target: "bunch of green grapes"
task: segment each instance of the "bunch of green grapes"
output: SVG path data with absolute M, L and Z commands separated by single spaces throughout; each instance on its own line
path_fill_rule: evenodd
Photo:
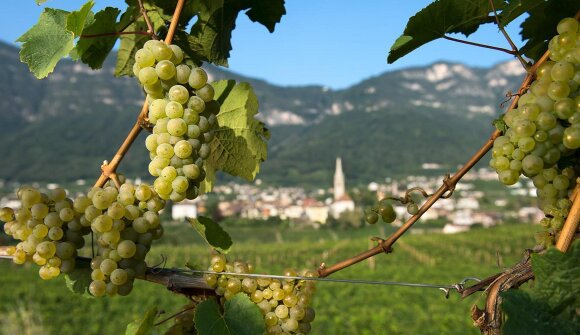
M 202 68 L 181 64 L 183 60 L 183 52 L 177 45 L 167 45 L 160 41 L 151 40 L 146 42 L 143 48 L 136 52 L 134 72 L 148 95 L 149 107 L 149 121 L 154 125 L 153 133 L 146 138 L 146 146 L 150 153 L 149 173 L 155 177 L 154 188 L 161 198 L 178 202 L 186 198 L 193 199 L 197 197 L 200 183 L 205 177 L 203 162 L 210 154 L 210 143 L 215 136 L 214 131 L 217 125 L 216 113 L 219 109 L 219 105 L 214 99 L 214 89 L 208 82 L 208 75 Z
M 315 314 L 314 310 L 309 306 L 315 290 L 314 281 L 284 279 L 282 280 L 264 277 L 256 278 L 243 276 L 243 274 L 252 273 L 253 269 L 252 265 L 242 262 L 228 263 L 224 255 L 217 254 L 212 256 L 209 271 L 220 272 L 232 272 L 240 274 L 240 276 L 223 274 L 219 275 L 213 274 L 206 274 L 205 279 L 208 285 L 216 290 L 217 296 L 222 296 L 224 300 L 228 300 L 238 293 L 243 293 L 249 296 L 252 301 L 257 304 L 262 311 L 267 329 L 267 334 L 305 334 L 311 331 L 310 323 L 314 320 Z M 315 273 L 311 271 L 303 271 L 299 273 L 292 269 L 284 270 L 284 276 L 316 277 Z
M 5 222 L 4 229 L 5 233 L 20 241 L 16 246 L 8 249 L 8 254 L 12 256 L 13 262 L 17 264 L 23 264 L 28 261 L 33 262 L 40 266 L 39 275 L 42 279 L 48 280 L 56 277 L 61 273 L 66 273 L 74 270 L 77 252 L 84 244 L 83 236 L 88 234 L 90 230 L 82 216 L 76 209 L 72 200 L 66 197 L 66 191 L 61 188 L 54 189 L 45 194 L 32 187 L 25 186 L 16 191 L 22 207 L 15 211 L 10 208 L 0 208 L 0 220 Z
M 374 224 L 378 222 L 379 217 L 386 223 L 391 223 L 395 221 L 396 217 L 396 213 L 392 204 L 392 199 L 385 198 L 379 201 L 378 205 L 365 211 L 365 221 L 370 224 Z
M 84 218 L 92 231 L 98 247 L 97 255 L 92 259 L 91 264 L 92 271 L 91 276 L 92 281 L 89 287 L 89 291 L 93 296 L 114 295 L 128 295 L 132 289 L 134 279 L 143 277 L 147 268 L 145 258 L 151 246 L 153 240 L 159 239 L 163 233 L 158 213 L 164 207 L 165 203 L 150 186 L 145 184 L 137 185 L 125 183 L 118 189 L 114 186 L 108 186 L 103 188 L 95 187 L 90 190 L 86 196 L 81 196 L 75 200 L 75 207 L 84 213 Z
M 571 205 L 568 199 L 570 190 L 575 186 L 576 170 L 580 145 L 580 98 L 579 94 L 580 74 L 580 34 L 578 21 L 572 17 L 561 20 L 557 27 L 558 34 L 549 42 L 550 59 L 536 70 L 536 79 L 525 94 L 520 97 L 517 107 L 505 114 L 504 121 L 507 127 L 505 134 L 494 141 L 490 166 L 496 170 L 500 181 L 506 185 L 514 185 L 522 175 L 531 178 L 536 188 L 540 207 L 547 216 L 542 222 L 548 229 L 548 234 L 542 233 L 541 243 L 549 244 L 561 228 Z

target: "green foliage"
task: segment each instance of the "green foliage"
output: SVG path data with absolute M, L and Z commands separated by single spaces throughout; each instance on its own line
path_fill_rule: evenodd
M 205 162 L 206 177 L 201 189 L 206 192 L 211 190 L 217 171 L 223 171 L 234 176 L 238 176 L 250 181 L 254 179 L 260 168 L 260 163 L 267 158 L 267 145 L 266 141 L 269 137 L 269 133 L 262 122 L 254 118 L 258 111 L 258 102 L 250 84 L 246 83 L 237 84 L 232 80 L 223 80 L 211 84 L 215 90 L 215 98 L 221 105 L 217 118 L 219 128 L 215 130 L 216 137 L 211 143 L 211 155 Z
M 532 10 L 536 7 L 543 4 L 546 0 L 510 0 L 508 4 L 505 6 L 500 15 L 500 23 L 505 26 L 521 15 L 528 11 Z
M 65 274 L 65 279 L 66 285 L 71 292 L 78 294 L 86 298 L 92 299 L 94 298 L 89 292 L 89 286 L 92 281 L 91 276 L 91 271 L 90 267 L 79 267 L 74 268 L 70 273 Z
M 580 330 L 580 319 L 575 311 L 580 307 L 580 242 L 575 242 L 567 253 L 563 253 L 553 248 L 542 255 L 532 255 L 532 267 L 535 275 L 536 283 L 529 291 L 519 291 L 511 290 L 502 294 L 503 301 L 502 308 L 508 317 L 504 327 L 505 334 L 548 334 L 557 330 L 559 334 L 578 334 Z
M 87 23 L 93 21 L 93 15 L 91 9 L 95 2 L 91 0 L 82 6 L 80 10 L 71 12 L 47 8 L 43 12 L 40 17 L 38 23 L 16 40 L 23 43 L 20 53 L 20 57 L 21 61 L 27 63 L 32 73 L 39 79 L 43 78 L 53 71 L 56 65 L 61 58 L 66 56 L 73 50 L 74 44 L 74 38 L 80 34 Z
M 47 1 L 48 0 L 35 0 L 36 4 L 39 5 L 40 5 Z
M 476 295 L 463 300 L 453 293 L 447 301 L 439 290 L 387 286 L 320 283 L 313 301 L 313 307 L 318 311 L 311 334 L 355 334 L 365 335 L 388 334 L 455 335 L 480 334 L 465 312 L 481 297 Z M 364 262 L 336 274 L 338 278 L 452 284 L 467 276 L 485 277 L 498 272 L 496 250 L 501 255 L 502 267 L 512 264 L 521 258 L 522 250 L 533 244 L 533 232 L 541 228 L 535 225 L 520 224 L 495 227 L 453 235 L 433 234 L 412 234 L 400 240 L 412 249 L 430 255 L 432 264 L 397 246 L 393 254 L 375 256 L 376 269 Z M 19 266 L 0 260 L 0 312 L 12 311 L 22 301 L 43 307 L 35 311 L 45 322 L 43 335 L 77 334 L 81 328 L 83 335 L 124 334 L 127 323 L 142 315 L 146 307 L 156 305 L 169 316 L 189 301 L 184 297 L 164 291 L 158 284 L 137 280 L 133 292 L 127 297 L 118 296 L 99 299 L 85 299 L 70 292 L 65 286 L 62 277 L 49 281 L 40 280 L 37 266 Z M 393 231 L 392 227 L 367 226 L 359 230 L 319 230 L 304 226 L 284 227 L 270 221 L 258 227 L 237 226 L 234 222 L 225 227 L 236 240 L 236 248 L 230 252 L 230 258 L 247 260 L 256 265 L 256 272 L 280 273 L 287 267 L 302 268 L 306 265 L 314 269 L 322 261 L 329 263 L 351 256 L 369 247 L 369 236 L 385 236 Z M 183 266 L 185 259 L 206 269 L 208 264 L 208 247 L 187 225 L 167 225 L 164 237 L 153 246 L 148 262 L 157 264 L 162 254 L 168 257 L 167 267 Z M 156 328 L 161 334 L 173 322 L 167 322 Z M 0 319 L 0 335 L 12 335 L 16 333 L 3 334 L 3 320 Z M 321 258 L 326 250 L 334 250 L 327 258 Z M 337 300 L 349 302 L 337 304 Z M 472 261 L 461 261 L 467 257 Z M 391 301 L 386 307 L 384 301 Z
M 101 68 L 106 58 L 114 46 L 118 38 L 115 34 L 111 36 L 105 36 L 97 38 L 85 38 L 81 37 L 73 51 L 78 59 L 79 57 L 82 62 L 88 65 L 93 69 Z M 112 7 L 108 7 L 103 10 L 95 14 L 93 22 L 84 28 L 83 33 L 86 35 L 92 35 L 112 32 L 111 31 L 112 27 L 115 27 L 117 18 L 121 10 Z
M 265 326 L 261 312 L 257 305 L 253 303 L 247 295 L 239 293 L 225 303 L 223 315 L 220 311 L 220 307 L 215 299 L 211 298 L 201 303 L 196 307 L 194 320 L 196 329 L 199 335 L 250 335 L 261 334 L 265 332 Z
M 229 53 L 231 49 L 231 36 L 232 32 L 235 27 L 235 22 L 240 11 L 247 10 L 246 14 L 249 16 L 252 21 L 261 23 L 267 27 L 270 32 L 274 31 L 275 24 L 280 21 L 281 16 L 285 14 L 284 0 L 269 1 L 251 0 L 201 0 L 194 2 L 194 8 L 198 15 L 198 19 L 192 28 L 188 39 L 189 47 L 197 52 L 202 57 L 200 60 L 211 62 L 217 65 L 228 66 Z
M 388 62 L 391 63 L 423 45 L 436 39 L 441 38 L 450 33 L 460 33 L 468 36 L 473 33 L 484 23 L 494 22 L 494 18 L 489 15 L 492 10 L 488 0 L 476 0 L 472 1 L 458 0 L 437 0 L 420 11 L 414 16 L 410 18 L 403 33 L 394 43 L 389 51 Z M 502 9 L 505 4 L 503 0 L 493 0 L 496 10 Z
M 120 40 L 121 40 L 117 56 L 117 61 L 115 69 L 115 76 L 132 76 L 133 74 L 132 68 L 135 61 L 134 60 L 135 53 L 141 48 L 146 41 L 150 39 L 148 36 L 144 35 L 128 34 L 130 35 L 123 35 Z M 146 30 L 144 23 L 134 22 L 127 27 L 128 31 Z
M 71 12 L 67 18 L 66 29 L 71 32 L 75 35 L 75 37 L 80 35 L 87 24 L 91 24 L 94 19 L 93 14 L 91 10 L 94 5 L 94 1 L 90 0 L 82 6 L 80 10 Z
M 493 119 L 492 125 L 498 130 L 503 133 L 505 133 L 507 130 L 507 124 L 506 126 L 504 119 L 503 121 L 504 115 L 503 113 L 500 117 L 494 120 Z
M 196 219 L 189 219 L 190 224 L 211 247 L 223 253 L 227 253 L 232 245 L 232 241 L 230 235 L 217 223 L 211 219 L 206 217 L 201 216 Z
M 157 315 L 158 311 L 157 307 L 153 307 L 148 309 L 144 315 L 140 318 L 128 324 L 126 330 L 125 335 L 147 335 L 151 334 L 154 326 L 154 322 Z
M 520 50 L 523 54 L 532 59 L 537 60 L 547 50 L 548 42 L 551 38 L 557 34 L 556 26 L 559 21 L 564 18 L 574 16 L 579 9 L 580 11 L 580 6 L 576 0 L 550 0 L 543 1 L 528 12 L 529 16 L 521 25 L 521 32 L 522 40 L 527 41 L 525 45 Z
M 20 57 L 21 61 L 27 63 L 32 73 L 39 79 L 46 77 L 54 68 L 61 58 L 67 56 L 73 48 L 74 34 L 66 29 L 67 19 L 69 12 L 49 8 L 45 8 L 37 24 L 16 40 L 23 43 L 20 53 Z

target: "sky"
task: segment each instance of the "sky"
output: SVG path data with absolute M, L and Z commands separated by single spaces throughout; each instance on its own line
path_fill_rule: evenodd
M 232 49 L 229 60 L 230 70 L 250 77 L 263 79 L 271 83 L 286 86 L 317 84 L 336 89 L 348 87 L 370 77 L 386 72 L 406 67 L 428 65 L 438 61 L 460 62 L 471 66 L 488 67 L 513 58 L 508 54 L 444 40 L 437 40 L 416 50 L 393 64 L 387 64 L 386 58 L 391 45 L 403 31 L 408 19 L 431 2 L 424 0 L 363 0 L 354 2 L 342 0 L 286 0 L 286 14 L 271 35 L 263 25 L 250 21 L 244 13 L 238 16 L 232 38 Z M 34 0 L 4 0 L 0 14 L 0 40 L 12 43 L 35 23 L 45 7 L 73 10 L 80 8 L 85 1 L 63 0 L 49 0 L 41 6 L 37 6 Z M 469 40 L 506 48 L 510 47 L 495 26 L 490 24 L 480 28 L 481 32 L 470 35 Z M 94 11 L 109 6 L 124 8 L 124 0 L 95 0 Z M 518 47 L 522 45 L 519 35 L 519 20 L 509 25 L 506 29 Z M 461 35 L 453 37 L 465 38 Z

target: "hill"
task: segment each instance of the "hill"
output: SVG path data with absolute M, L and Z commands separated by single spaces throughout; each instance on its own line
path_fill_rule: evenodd
M 289 185 L 330 185 L 335 157 L 342 156 L 348 183 L 364 183 L 390 176 L 419 172 L 423 163 L 441 163 L 448 170 L 466 160 L 491 132 L 491 121 L 501 112 L 498 107 L 507 91 L 515 88 L 524 71 L 514 62 L 503 63 L 488 69 L 472 68 L 459 64 L 438 62 L 432 65 L 384 73 L 343 90 L 333 90 L 320 86 L 282 87 L 213 67 L 207 68 L 212 79 L 230 78 L 252 83 L 260 100 L 260 116 L 271 129 L 269 156 L 260 176 L 265 182 Z M 143 95 L 133 78 L 113 78 L 113 59 L 108 59 L 101 71 L 92 71 L 83 65 L 66 60 L 59 63 L 54 73 L 44 80 L 36 80 L 18 59 L 18 48 L 0 43 L 0 107 L 2 111 L 0 130 L 1 179 L 28 181 L 56 181 L 96 178 L 103 160 L 110 159 L 132 125 L 140 107 Z M 145 147 L 133 149 L 120 169 L 128 174 L 146 176 L 147 154 Z

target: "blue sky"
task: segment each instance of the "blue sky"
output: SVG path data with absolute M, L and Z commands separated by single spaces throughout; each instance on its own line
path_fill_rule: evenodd
M 230 69 L 241 74 L 266 80 L 279 85 L 296 85 L 317 84 L 337 88 L 344 88 L 375 75 L 403 67 L 426 65 L 443 60 L 463 63 L 474 66 L 487 67 L 511 59 L 510 55 L 496 51 L 484 49 L 443 40 L 433 42 L 416 50 L 406 57 L 392 64 L 387 64 L 386 57 L 390 46 L 403 31 L 408 18 L 431 2 L 423 0 L 404 1 L 400 0 L 365 0 L 361 1 L 327 0 L 286 0 L 287 13 L 271 35 L 261 24 L 251 22 L 244 13 L 238 17 L 237 26 L 233 33 Z M 78 9 L 85 1 L 60 0 L 49 0 L 42 6 L 37 6 L 34 0 L 4 1 L 0 13 L 0 40 L 12 43 L 35 23 L 45 6 L 70 10 Z M 488 25 L 482 31 L 470 36 L 469 40 L 509 48 L 508 44 L 493 25 Z M 109 6 L 124 7 L 124 0 L 96 0 L 96 10 Z M 518 20 L 506 28 L 517 45 L 521 45 Z

